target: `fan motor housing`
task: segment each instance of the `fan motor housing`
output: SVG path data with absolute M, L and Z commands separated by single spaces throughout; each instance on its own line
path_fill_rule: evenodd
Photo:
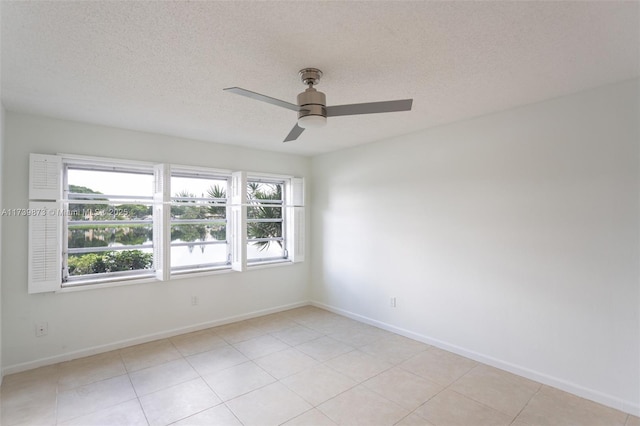
M 325 94 L 312 88 L 308 88 L 297 96 L 297 101 L 300 108 L 298 115 L 299 118 L 311 115 L 326 117 L 326 99 Z

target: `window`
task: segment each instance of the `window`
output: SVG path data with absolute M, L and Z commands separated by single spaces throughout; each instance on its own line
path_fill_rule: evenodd
M 279 180 L 270 180 L 254 178 L 247 178 L 247 217 L 246 221 L 247 243 L 247 261 L 251 263 L 264 262 L 287 258 L 287 251 L 285 247 L 285 233 L 284 218 L 285 214 L 284 207 L 285 203 L 284 194 L 285 181 Z
M 279 262 L 294 263 L 304 261 L 304 204 L 302 179 L 269 175 L 265 176 L 211 169 L 64 155 L 49 155 L 31 154 L 29 197 L 29 293 L 53 291 L 67 287 L 143 278 L 155 278 L 164 281 L 176 276 L 221 269 L 246 270 L 247 266 Z
M 153 238 L 152 201 L 153 175 L 152 170 L 80 164 L 65 163 L 63 177 L 65 198 L 64 211 L 64 219 L 63 274 L 62 281 L 70 285 L 81 280 L 115 277 L 151 275 L 153 266 Z
M 229 245 L 227 239 L 227 198 L 229 181 L 228 176 L 216 175 L 190 171 L 171 170 L 171 239 L 170 248 L 171 273 L 175 274 L 229 266 Z

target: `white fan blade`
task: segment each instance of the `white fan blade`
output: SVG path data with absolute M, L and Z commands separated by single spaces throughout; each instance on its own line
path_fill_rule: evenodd
M 375 102 L 369 103 L 351 104 L 326 107 L 327 117 L 366 114 L 391 112 L 406 111 L 411 110 L 413 99 L 407 99 L 401 100 Z
M 297 105 L 261 94 L 237 87 L 232 87 L 223 89 L 223 90 L 240 95 L 281 107 L 289 109 L 297 112 L 299 109 L 298 105 Z

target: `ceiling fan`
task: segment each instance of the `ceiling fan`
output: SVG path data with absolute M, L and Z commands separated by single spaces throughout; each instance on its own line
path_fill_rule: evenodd
M 298 112 L 298 121 L 283 141 L 286 142 L 295 140 L 301 135 L 305 128 L 321 127 L 326 125 L 327 117 L 405 111 L 411 110 L 413 99 L 376 102 L 333 106 L 326 106 L 326 99 L 325 94 L 316 90 L 313 86 L 318 84 L 323 72 L 315 68 L 306 68 L 299 71 L 301 81 L 309 87 L 297 96 L 297 105 L 261 94 L 237 87 L 230 87 L 223 90 L 292 110 Z

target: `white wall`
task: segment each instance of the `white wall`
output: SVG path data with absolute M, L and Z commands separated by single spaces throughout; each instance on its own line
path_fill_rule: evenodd
M 163 336 L 175 330 L 276 309 L 308 301 L 309 262 L 277 267 L 257 269 L 242 273 L 231 272 L 203 277 L 58 294 L 27 295 L 27 217 L 5 217 L 3 223 L 2 283 L 3 365 L 6 373 L 89 353 L 117 347 L 142 339 Z M 6 119 L 5 159 L 3 173 L 5 181 L 4 208 L 23 208 L 27 206 L 28 153 L 68 153 L 252 171 L 308 176 L 310 164 L 309 158 L 267 152 L 217 144 L 210 144 L 171 137 L 25 115 L 7 111 Z M 34 326 L 39 321 L 49 322 L 48 336 L 35 338 Z M 191 306 L 192 295 L 199 296 L 199 306 Z
M 312 301 L 396 329 L 420 339 L 636 414 L 640 412 L 639 180 L 638 81 L 631 81 L 321 156 L 312 158 Z M 397 308 L 390 308 L 389 297 L 397 297 Z
M 3 179 L 3 159 L 4 147 L 5 111 L 4 106 L 0 104 L 0 212 L 2 211 L 3 205 L 2 199 L 3 197 L 3 189 L 2 185 Z M 0 385 L 2 382 L 3 376 L 2 367 L 2 322 L 2 275 L 0 272 Z M 2 228 L 3 218 L 0 213 L 0 260 L 2 257 Z

